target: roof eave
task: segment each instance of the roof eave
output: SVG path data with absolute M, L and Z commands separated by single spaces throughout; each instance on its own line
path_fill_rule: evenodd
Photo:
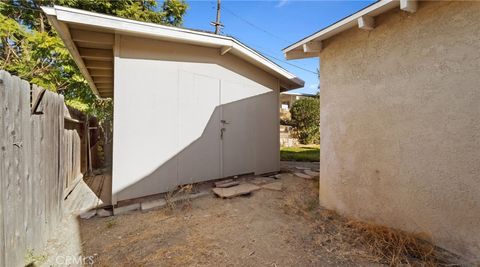
M 60 37 L 69 51 L 73 59 L 77 65 L 80 71 L 86 80 L 93 93 L 98 97 L 101 97 L 92 78 L 81 57 L 77 48 L 72 40 L 67 26 L 62 22 L 57 19 L 57 13 L 55 8 L 47 7 L 40 7 L 46 15 L 49 21 L 52 25 L 59 33 Z
M 361 29 L 372 30 L 374 26 L 373 23 L 373 18 L 387 11 L 400 6 L 400 9 L 412 13 L 416 11 L 417 5 L 417 0 L 381 0 L 325 28 L 311 35 L 306 37 L 282 50 L 286 59 L 297 59 L 314 57 L 318 57 L 322 49 L 322 41 L 353 27 L 359 26 Z M 363 22 L 367 19 L 372 21 L 372 25 L 363 26 Z
M 198 45 L 222 48 L 228 48 L 228 50 L 232 50 L 235 54 L 280 79 L 282 84 L 286 84 L 286 87 L 294 89 L 302 87 L 305 82 L 269 60 L 259 53 L 231 37 L 202 32 L 195 31 L 168 26 L 142 22 L 76 9 L 58 6 L 52 7 L 42 7 L 42 9 L 48 17 L 53 23 L 55 28 L 68 23 L 86 25 L 98 28 L 115 33 L 133 34 L 170 41 L 181 42 Z M 74 58 L 80 69 L 87 79 L 91 79 L 78 52 L 68 32 L 60 32 L 61 37 Z M 98 92 L 93 84 L 92 90 Z

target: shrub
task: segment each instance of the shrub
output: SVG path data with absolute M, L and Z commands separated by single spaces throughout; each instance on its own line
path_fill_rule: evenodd
M 309 98 L 301 98 L 295 102 L 290 109 L 291 117 L 291 125 L 293 128 L 293 132 L 294 136 L 298 139 L 300 143 L 305 144 L 319 144 L 320 140 L 320 103 L 319 98 Z
M 281 109 L 280 112 L 280 124 L 283 125 L 290 125 L 291 116 L 289 111 L 287 110 L 285 110 Z

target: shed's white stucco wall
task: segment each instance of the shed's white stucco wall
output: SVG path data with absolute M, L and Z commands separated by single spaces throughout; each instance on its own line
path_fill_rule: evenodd
M 168 191 L 179 185 L 250 172 L 261 173 L 277 171 L 279 167 L 278 105 L 279 83 L 277 78 L 228 53 L 221 56 L 218 49 L 158 41 L 127 36 L 118 36 L 117 48 L 118 54 L 115 58 L 113 169 L 113 188 L 114 202 Z M 225 127 L 224 142 L 220 140 L 220 127 Z M 219 123 L 222 118 L 230 124 Z
M 396 9 L 376 17 L 376 28 L 371 31 L 351 29 L 324 42 L 324 50 L 320 53 L 321 68 L 321 159 L 320 200 L 321 204 L 340 213 L 409 231 L 424 233 L 439 245 L 473 259 L 479 260 L 480 250 L 480 41 L 480 2 L 455 2 L 433 1 L 419 3 L 419 10 L 412 15 Z

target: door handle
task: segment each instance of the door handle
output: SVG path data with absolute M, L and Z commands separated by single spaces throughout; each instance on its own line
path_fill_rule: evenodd
M 221 128 L 220 132 L 221 130 L 221 136 L 220 136 L 222 140 L 223 138 L 224 133 L 226 130 L 226 128 Z
M 224 124 L 230 124 L 230 122 L 225 120 L 221 120 L 221 123 Z

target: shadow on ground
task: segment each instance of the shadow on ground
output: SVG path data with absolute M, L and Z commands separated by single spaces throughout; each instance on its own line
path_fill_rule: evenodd
M 283 184 L 283 192 L 264 189 L 254 192 L 250 196 L 227 199 L 221 199 L 211 195 L 178 204 L 173 208 L 166 208 L 143 212 L 137 211 L 129 214 L 106 218 L 93 218 L 89 220 L 80 220 L 80 227 L 83 246 L 83 255 L 95 255 L 95 263 L 101 265 L 148 265 L 152 264 L 173 266 L 194 265 L 212 265 L 255 266 L 262 265 L 266 266 L 295 265 L 305 266 L 320 265 L 354 265 L 356 262 L 342 254 L 331 253 L 322 245 L 313 222 L 304 216 L 303 212 L 310 212 L 318 209 L 318 179 L 304 179 L 288 174 L 283 174 L 281 180 Z M 285 171 L 296 165 L 289 163 L 284 167 Z M 365 263 L 365 260 L 357 259 L 357 264 Z

